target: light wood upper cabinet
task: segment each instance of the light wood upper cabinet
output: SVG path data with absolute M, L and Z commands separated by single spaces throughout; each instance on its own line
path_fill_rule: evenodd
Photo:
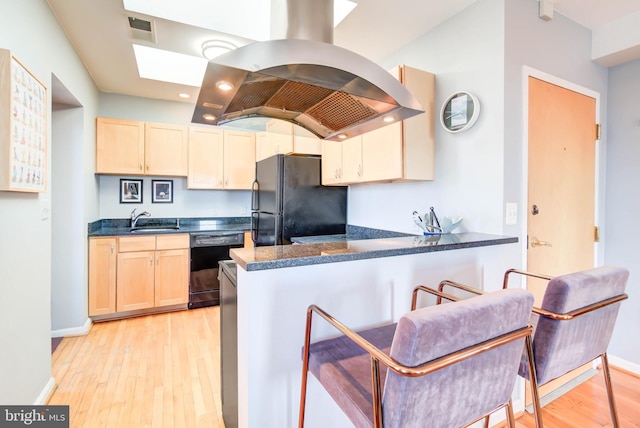
M 169 176 L 186 176 L 188 169 L 188 128 L 184 126 L 150 123 L 120 119 L 105 118 L 99 117 L 96 123 L 96 173 L 101 174 L 144 175 Z
M 256 161 L 258 161 L 277 154 L 311 154 L 320 155 L 322 151 L 322 140 L 310 132 L 303 128 L 286 121 L 277 119 L 272 119 L 266 123 L 266 131 L 258 135 L 256 141 Z
M 219 188 L 219 184 L 223 179 L 223 168 L 224 138 L 222 129 L 215 127 L 190 127 L 189 132 L 189 163 L 187 185 L 188 189 L 214 189 Z
M 47 87 L 6 49 L 0 49 L 0 190 L 5 191 L 34 192 L 42 192 L 47 190 L 48 166 L 48 102 Z
M 434 122 L 435 118 L 434 105 L 434 88 L 435 78 L 433 74 L 406 66 L 398 66 L 390 72 L 403 83 L 421 104 L 426 112 L 397 123 L 388 125 L 361 135 L 358 142 L 358 138 L 342 141 L 341 161 L 337 160 L 337 150 L 328 150 L 323 143 L 323 164 L 327 163 L 331 165 L 340 164 L 342 173 L 339 184 L 355 184 L 359 183 L 426 180 L 434 180 Z M 331 179 L 323 175 L 323 184 L 332 184 Z
M 324 185 L 338 185 L 343 183 L 342 176 L 342 142 L 328 140 L 324 140 L 322 143 L 322 161 L 321 165 L 322 183 Z
M 364 169 L 362 151 L 363 149 L 361 136 L 357 136 L 352 138 L 342 141 L 342 182 L 347 183 L 355 183 L 363 180 L 363 167 Z
M 187 176 L 188 170 L 188 127 L 183 126 L 153 123 L 145 123 L 145 174 L 160 176 Z
M 89 238 L 89 288 L 88 292 L 89 300 L 88 316 L 93 316 L 109 314 L 116 311 L 116 237 L 109 237 L 105 238 Z
M 139 175 L 144 173 L 144 123 L 130 120 L 106 118 L 97 118 L 96 125 L 96 173 L 123 174 Z
M 250 132 L 224 130 L 224 183 L 223 187 L 226 189 L 242 189 L 246 190 L 250 189 L 255 177 L 255 134 Z
M 256 137 L 254 133 L 241 131 L 225 130 L 216 127 L 204 128 L 191 126 L 189 142 L 189 173 L 187 183 L 188 189 L 238 189 L 249 190 L 255 177 Z

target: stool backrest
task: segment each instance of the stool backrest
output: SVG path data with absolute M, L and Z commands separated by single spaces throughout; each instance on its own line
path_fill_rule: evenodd
M 389 370 L 387 374 L 383 399 L 384 427 L 444 427 L 463 426 L 489 413 L 508 402 L 512 394 L 524 345 L 524 338 L 468 358 L 460 362 L 421 377 L 406 377 Z M 400 317 L 389 354 L 401 364 L 414 367 L 525 327 L 529 324 L 533 302 L 533 295 L 525 290 L 513 289 L 489 293 L 463 301 L 415 310 Z

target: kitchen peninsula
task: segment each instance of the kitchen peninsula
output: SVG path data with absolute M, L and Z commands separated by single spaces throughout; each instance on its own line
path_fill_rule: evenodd
M 348 235 L 325 238 L 319 243 L 235 249 L 231 250 L 231 257 L 237 264 L 238 416 L 238 427 L 297 427 L 301 372 L 301 351 L 304 337 L 306 308 L 315 303 L 354 330 L 390 321 L 395 321 L 410 308 L 411 292 L 416 285 L 436 285 L 445 278 L 471 284 L 486 290 L 500 289 L 504 270 L 518 264 L 518 238 L 477 233 L 465 233 L 436 236 L 407 235 L 374 239 L 353 239 Z M 311 375 L 309 379 L 305 427 L 350 426 L 349 421 Z M 312 340 L 338 334 L 320 320 L 314 319 Z M 313 242 L 309 238 L 297 242 Z

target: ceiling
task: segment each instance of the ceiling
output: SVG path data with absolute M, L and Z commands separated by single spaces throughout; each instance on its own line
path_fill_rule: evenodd
M 182 85 L 140 78 L 132 48 L 133 43 L 194 56 L 201 57 L 201 46 L 204 41 L 224 37 L 238 45 L 250 44 L 254 39 L 240 36 L 252 27 L 249 15 L 238 11 L 227 17 L 215 10 L 195 13 L 202 18 L 210 15 L 219 21 L 207 24 L 201 19 L 197 26 L 136 12 L 124 10 L 123 0 L 47 0 L 99 89 L 103 92 L 169 100 L 192 102 L 197 98 L 199 87 Z M 334 44 L 360 54 L 373 61 L 377 61 L 469 6 L 477 0 L 395 0 L 389 3 L 376 0 L 353 0 L 359 5 L 334 29 Z M 560 13 L 590 29 L 598 29 L 631 14 L 640 12 L 640 0 L 554 0 L 555 13 Z M 264 4 L 266 0 L 236 0 L 232 2 L 216 0 L 180 0 L 179 5 L 182 10 L 188 10 L 190 2 L 208 3 L 212 9 L 226 3 L 253 10 L 251 4 Z M 131 32 L 127 16 L 152 21 L 154 40 L 136 39 L 138 32 Z M 214 31 L 225 24 L 235 23 L 237 30 Z M 178 98 L 180 92 L 191 95 L 189 101 Z M 124 0 L 142 2 L 151 0 Z M 259 15 L 252 19 L 262 19 Z

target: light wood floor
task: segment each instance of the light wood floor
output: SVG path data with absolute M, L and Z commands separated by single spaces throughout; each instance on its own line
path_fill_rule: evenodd
M 71 427 L 187 427 L 222 428 L 220 393 L 219 307 L 205 308 L 94 324 L 88 336 L 66 337 L 53 354 L 53 374 L 58 385 L 48 404 L 70 404 Z M 544 428 L 582 428 L 611 426 L 603 377 L 599 374 L 543 408 Z M 623 428 L 640 427 L 640 378 L 618 370 L 613 370 L 612 376 L 620 420 Z M 517 420 L 517 428 L 534 428 L 532 416 L 524 413 Z
M 220 391 L 219 307 L 212 307 L 94 324 L 88 336 L 65 337 L 52 356 L 53 372 L 57 386 L 48 404 L 70 404 L 70 427 L 205 427 L 209 428 L 222 427 Z

